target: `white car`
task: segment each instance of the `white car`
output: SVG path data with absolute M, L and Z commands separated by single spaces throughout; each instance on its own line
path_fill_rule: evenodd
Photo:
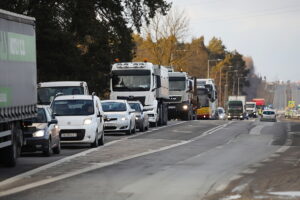
M 276 116 L 276 112 L 273 110 L 264 110 L 262 113 L 262 115 L 260 121 L 271 121 L 275 122 L 277 121 Z
M 149 129 L 149 121 L 148 114 L 146 114 L 143 110 L 143 105 L 139 102 L 141 101 L 128 101 L 129 104 L 131 108 L 135 110 L 135 115 L 136 126 L 139 130 L 140 132 L 144 132 L 144 131 Z
M 218 107 L 217 109 L 218 119 L 221 120 L 225 120 L 226 118 L 226 116 L 225 111 L 223 107 Z
M 105 132 L 125 132 L 126 134 L 130 134 L 135 133 L 136 129 L 135 114 L 135 110 L 132 109 L 126 100 L 104 100 L 106 101 L 101 101 L 103 112 L 104 110 L 104 119 L 105 123 L 104 128 Z
M 60 128 L 60 135 L 61 143 L 82 143 L 91 144 L 91 147 L 96 147 L 104 144 L 104 124 L 103 113 L 101 105 L 100 100 L 97 96 L 91 95 L 62 95 L 55 98 L 51 105 L 52 111 L 53 109 L 53 114 L 58 121 L 58 124 Z

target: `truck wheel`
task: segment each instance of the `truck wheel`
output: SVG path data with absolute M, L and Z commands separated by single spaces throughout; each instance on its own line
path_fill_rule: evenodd
M 12 145 L 2 150 L 3 155 L 1 155 L 1 159 L 4 166 L 9 167 L 13 167 L 16 165 L 17 161 L 17 159 L 21 150 L 21 147 L 19 146 L 17 136 L 19 131 L 17 127 L 13 126 L 11 130 L 12 134 L 12 140 L 11 138 L 12 144 Z

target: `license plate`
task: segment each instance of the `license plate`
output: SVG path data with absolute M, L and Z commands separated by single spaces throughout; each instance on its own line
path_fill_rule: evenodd
M 115 124 L 111 123 L 107 124 L 104 124 L 105 127 L 111 126 L 115 126 Z
M 60 135 L 62 136 L 60 137 L 77 137 L 77 134 L 75 133 L 65 133 Z
M 173 106 L 168 106 L 169 109 L 175 109 L 177 107 Z

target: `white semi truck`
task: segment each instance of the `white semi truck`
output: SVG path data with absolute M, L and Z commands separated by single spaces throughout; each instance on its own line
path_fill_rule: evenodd
M 176 72 L 172 70 L 174 69 L 169 69 L 169 93 L 170 97 L 169 101 L 168 110 L 169 119 L 173 119 L 192 120 L 194 116 L 193 102 L 194 90 L 193 82 L 194 82 L 192 78 L 190 78 L 186 72 Z
M 166 125 L 168 120 L 168 106 L 167 102 L 169 98 L 169 83 L 168 70 L 166 67 L 155 65 L 149 62 L 127 62 L 125 63 L 117 63 L 113 64 L 111 73 L 110 88 L 111 92 L 110 95 L 110 99 L 115 99 L 136 100 L 140 101 L 144 106 L 144 111 L 149 115 L 149 121 L 152 126 L 162 125 Z
M 10 167 L 15 165 L 23 143 L 23 129 L 25 120 L 36 116 L 37 110 L 36 104 L 37 102 L 37 94 L 36 83 L 37 79 L 36 58 L 36 46 L 35 23 L 35 19 L 30 17 L 6 11 L 0 9 L 0 161 L 6 166 Z

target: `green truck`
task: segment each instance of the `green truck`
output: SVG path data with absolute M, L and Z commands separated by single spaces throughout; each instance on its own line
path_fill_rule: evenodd
M 23 134 L 22 130 L 26 119 L 36 116 L 37 108 L 36 109 L 37 97 L 37 89 L 36 48 L 35 25 L 35 19 L 27 16 L 21 15 L 3 10 L 0 9 L 0 162 L 6 166 L 14 166 L 23 144 Z

